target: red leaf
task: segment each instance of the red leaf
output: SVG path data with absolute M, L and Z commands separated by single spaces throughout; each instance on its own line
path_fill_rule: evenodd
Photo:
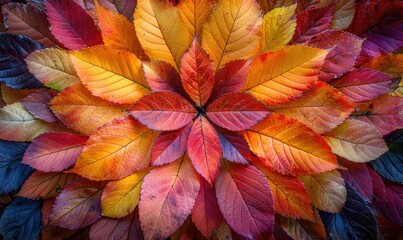
M 171 91 L 176 92 L 184 96 L 184 91 L 182 87 L 181 80 L 179 74 L 174 67 L 168 63 L 161 61 L 152 61 L 150 62 L 143 63 L 144 74 L 149 85 L 153 91 Z
M 371 202 L 373 194 L 373 188 L 372 179 L 370 174 L 365 164 L 362 164 L 350 162 L 347 160 L 343 160 L 345 161 L 341 161 L 341 164 L 348 168 L 345 170 L 339 170 L 340 173 L 344 180 L 349 183 L 354 187 L 363 199 L 367 202 Z
M 223 157 L 228 160 L 231 161 L 245 164 L 249 164 L 249 161 L 251 156 L 251 152 L 249 148 L 248 144 L 243 137 L 243 136 L 236 132 L 229 131 L 222 129 L 218 133 L 223 151 Z
M 270 186 L 264 175 L 253 166 L 247 166 L 235 163 L 228 162 L 224 162 L 217 177 L 216 184 L 216 195 L 218 200 L 218 204 L 225 219 L 228 224 L 234 231 L 243 236 L 249 238 L 255 238 L 261 234 L 273 231 L 274 225 L 274 212 L 273 201 Z
M 219 138 L 217 133 L 213 126 L 209 123 L 207 119 L 202 116 L 196 119 L 193 125 L 188 139 L 187 148 L 189 157 L 198 173 L 200 174 L 211 184 L 214 180 L 219 169 L 220 162 L 222 155 L 222 151 Z
M 247 129 L 258 123 L 262 119 L 269 114 L 269 112 L 264 104 L 255 99 L 252 95 L 245 93 L 233 93 L 231 94 L 226 94 L 220 97 L 210 104 L 207 109 L 207 115 L 212 122 L 224 128 L 234 131 L 238 131 Z
M 300 43 L 304 43 L 312 38 L 318 34 L 324 31 L 329 28 L 332 19 L 333 5 L 331 5 L 328 7 L 315 9 L 311 9 L 303 12 L 297 15 L 297 27 L 294 35 L 291 41 L 293 44 Z
M 155 167 L 144 179 L 141 191 L 141 198 L 139 204 L 139 210 L 141 225 L 146 239 L 164 239 L 168 237 L 182 225 L 191 212 L 200 187 L 200 180 L 199 176 L 192 166 L 187 156 L 185 154 L 183 158 L 170 164 L 159 167 Z
M 91 226 L 89 234 L 91 240 L 111 239 L 116 240 L 123 240 L 140 239 L 144 238 L 140 225 L 138 210 L 136 210 L 130 214 L 123 218 L 114 219 L 112 218 L 105 218 L 107 217 L 102 218 Z
M 101 34 L 98 29 L 93 20 L 77 2 L 73 0 L 45 0 L 46 7 L 46 11 L 49 22 L 51 26 L 51 31 L 55 38 L 67 48 L 71 50 L 76 50 L 87 47 L 101 44 L 103 43 Z
M 51 215 L 50 216 L 49 224 L 52 225 L 74 230 L 75 229 L 82 228 L 90 225 L 101 217 L 101 202 L 100 204 L 102 190 L 105 185 L 105 182 L 95 182 L 84 179 L 76 181 L 64 188 L 62 192 L 57 198 Z
M 52 197 L 56 197 L 64 186 L 72 182 L 77 176 L 72 174 L 58 173 L 43 173 L 36 170 L 25 182 L 21 189 L 17 195 L 31 199 L 43 199 Z
M 387 92 L 388 86 L 391 82 L 390 78 L 388 75 L 381 72 L 369 69 L 358 69 L 350 72 L 345 75 L 341 78 L 331 82 L 331 85 L 338 89 L 342 93 L 347 97 L 347 99 L 353 102 L 360 102 L 372 99 L 383 93 Z
M 49 107 L 48 104 L 55 96 L 53 92 L 45 90 L 46 89 L 42 89 L 35 92 L 20 100 L 20 101 L 28 111 L 34 115 L 35 117 L 48 122 L 57 122 L 58 120 L 54 114 Z
M 385 197 L 385 186 L 380 175 L 374 170 L 368 167 L 369 168 L 367 168 L 370 174 L 372 180 L 373 188 L 373 194 L 374 202 L 379 202 L 384 201 Z
M 354 118 L 372 125 L 383 135 L 385 135 L 395 130 L 403 127 L 403 98 L 399 97 L 393 97 L 390 95 L 386 94 L 378 97 L 378 98 L 357 104 L 356 111 L 352 115 Z
M 218 71 L 215 76 L 215 84 L 211 96 L 211 100 L 213 100 L 224 94 L 235 93 L 241 91 L 245 83 L 249 67 L 251 63 L 249 60 L 235 60 L 226 64 L 221 68 Z
M 391 222 L 399 225 L 403 225 L 403 213 L 402 209 L 403 203 L 403 188 L 401 185 L 393 183 L 387 183 L 385 186 L 385 198 L 382 200 L 384 201 L 376 202 L 375 203 L 376 206 L 382 214 L 384 216 Z
M 50 198 L 43 201 L 42 214 L 42 222 L 45 227 L 47 225 L 49 221 L 49 217 L 52 211 L 52 209 L 56 199 L 54 198 Z
M 309 46 L 320 48 L 327 49 L 333 48 L 326 57 L 319 76 L 319 80 L 325 81 L 329 81 L 336 78 L 341 76 L 345 73 L 349 71 L 354 64 L 357 57 L 360 53 L 363 40 L 351 34 L 338 30 L 332 30 L 323 32 L 312 38 L 309 43 Z
M 164 132 L 159 135 L 154 142 L 152 146 L 151 155 L 151 163 L 153 166 L 157 166 L 170 163 L 176 160 L 184 154 L 186 150 L 188 138 L 191 128 L 190 124 L 184 128 L 173 131 Z
M 202 179 L 202 181 L 200 185 L 200 189 L 193 208 L 192 213 L 192 220 L 203 235 L 208 239 L 210 239 L 212 234 L 214 230 L 218 228 L 222 221 L 223 217 L 221 213 L 213 190 L 210 185 L 206 180 Z
M 34 168 L 44 172 L 56 172 L 65 170 L 75 163 L 83 148 L 88 138 L 83 136 L 67 133 L 45 133 L 35 138 L 32 143 L 25 152 L 22 163 L 27 164 Z
M 187 125 L 196 115 L 196 109 L 188 101 L 178 94 L 173 92 L 152 92 L 139 100 L 130 111 L 131 115 L 138 119 L 142 123 L 152 129 L 167 131 L 179 129 Z
M 208 100 L 211 94 L 214 83 L 214 72 L 213 65 L 208 55 L 200 46 L 196 38 L 188 51 L 183 56 L 181 62 L 181 69 L 180 74 L 182 82 L 183 88 L 194 102 L 200 107 L 204 106 Z

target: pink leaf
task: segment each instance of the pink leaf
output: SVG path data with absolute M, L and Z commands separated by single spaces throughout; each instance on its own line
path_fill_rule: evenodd
M 198 173 L 200 174 L 211 184 L 214 180 L 219 169 L 220 162 L 222 155 L 222 151 L 219 138 L 217 133 L 213 126 L 209 123 L 207 119 L 201 116 L 195 120 L 195 121 L 190 132 L 187 145 L 188 153 L 189 157 Z
M 216 181 L 216 194 L 221 211 L 226 221 L 233 230 L 245 237 L 250 238 L 255 238 L 264 233 L 269 233 L 273 231 L 274 225 L 274 208 L 271 190 L 268 182 L 262 173 L 253 166 L 247 166 L 235 163 L 225 162 L 221 168 Z
M 35 138 L 32 143 L 25 152 L 22 162 L 29 165 L 34 168 L 44 172 L 55 172 L 62 171 L 74 165 L 84 146 L 88 138 L 86 137 L 69 133 L 45 133 Z
M 222 148 L 223 148 L 223 157 L 228 160 L 234 162 L 242 163 L 245 164 L 249 164 L 249 161 L 251 156 L 251 152 L 249 148 L 248 144 L 241 134 L 234 132 L 222 129 L 218 132 Z
M 149 85 L 153 91 L 171 91 L 176 92 L 183 95 L 184 91 L 181 84 L 181 80 L 179 74 L 174 67 L 168 63 L 161 61 L 150 61 L 152 62 L 143 63 L 144 74 Z
M 373 194 L 373 188 L 372 179 L 370 174 L 365 164 L 354 163 L 350 162 L 347 160 L 344 161 L 349 163 L 348 164 L 343 166 L 347 167 L 347 169 L 345 170 L 339 170 L 340 173 L 344 180 L 349 183 L 354 187 L 363 199 L 367 202 L 371 202 L 371 201 Z
M 35 117 L 48 122 L 57 122 L 58 120 L 57 118 L 51 110 L 48 105 L 48 103 L 52 100 L 55 95 L 53 92 L 45 90 L 46 89 L 42 89 L 35 92 L 20 100 L 20 101 L 28 111 L 34 115 Z
M 178 229 L 184 222 L 190 213 L 192 209 L 200 187 L 200 178 L 185 154 L 183 158 L 170 164 L 159 167 L 155 167 L 145 178 L 141 190 L 141 198 L 139 204 L 139 210 L 141 225 L 146 239 L 164 239 L 168 237 Z
M 403 188 L 401 185 L 393 183 L 389 183 L 385 185 L 385 198 L 381 201 L 375 203 L 377 207 L 384 217 L 385 216 L 391 222 L 399 225 L 403 225 L 403 213 L 402 209 L 403 203 Z

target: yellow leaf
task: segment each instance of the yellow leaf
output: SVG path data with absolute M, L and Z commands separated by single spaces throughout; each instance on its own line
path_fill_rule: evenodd
M 48 123 L 41 120 L 37 119 L 31 114 L 27 111 L 21 103 L 17 102 L 10 105 L 5 106 L 0 109 L 0 139 L 11 141 L 30 141 L 37 136 L 43 133 L 48 132 L 61 132 L 68 131 L 64 126 L 53 123 Z
M 8 105 L 16 102 L 26 97 L 30 94 L 36 91 L 38 89 L 15 89 L 8 87 L 3 83 L 1 83 L 1 93 L 0 95 L 5 104 Z
M 136 10 L 134 16 L 134 20 L 137 36 L 144 50 L 151 59 L 164 61 L 179 69 L 181 57 L 188 48 L 193 39 L 189 31 L 186 30 L 186 27 L 181 18 L 176 8 L 171 5 L 168 1 L 152 0 L 138 0 Z
M 49 48 L 42 50 L 36 51 L 30 54 L 25 60 L 28 66 L 29 71 L 40 81 L 46 86 L 57 90 L 61 90 L 80 81 L 75 70 L 68 53 L 62 50 L 55 48 Z
M 236 59 L 243 59 L 252 56 L 259 40 L 259 32 L 261 24 L 261 14 L 255 0 L 220 0 L 209 19 L 204 25 L 202 33 L 202 46 L 210 56 L 213 61 L 216 70 L 224 64 Z
M 206 22 L 211 10 L 215 3 L 215 0 L 182 0 L 177 7 L 178 11 L 184 22 L 186 27 L 192 35 L 194 37 L 200 35 L 202 28 L 203 24 Z
M 292 38 L 295 32 L 296 26 L 296 21 L 295 14 L 296 6 L 295 4 L 288 7 L 277 8 L 272 10 L 264 16 L 262 26 L 262 37 L 260 42 L 261 52 L 272 51 L 277 50 L 287 45 Z
M 399 54 L 389 53 L 385 55 L 382 55 L 371 60 L 370 62 L 363 65 L 364 68 L 369 68 L 380 71 L 386 73 L 392 77 L 398 77 L 403 75 L 403 54 Z
M 138 58 L 142 59 L 146 59 L 148 58 L 141 46 L 137 37 L 136 32 L 134 26 L 124 15 L 118 14 L 102 6 L 95 0 L 96 7 L 96 11 L 99 21 L 98 25 L 101 29 L 103 39 L 105 44 L 127 50 L 135 54 Z
M 141 186 L 144 178 L 152 168 L 148 168 L 142 171 L 137 172 L 123 179 L 116 181 L 112 181 L 107 184 L 102 194 L 101 202 L 102 210 L 102 215 L 107 217 L 120 218 L 124 217 L 132 212 L 138 204 L 140 195 Z
M 334 5 L 333 15 L 331 23 L 331 28 L 338 29 L 344 29 L 348 28 L 352 21 L 354 17 L 355 13 L 355 0 L 337 0 L 339 1 L 335 1 L 335 7 Z
M 83 50 L 71 52 L 71 58 L 77 72 L 81 80 L 91 92 L 95 96 L 117 103 L 126 104 L 130 104 L 135 102 L 150 91 L 149 87 L 145 79 L 141 61 L 133 54 L 129 52 L 101 45 L 96 47 L 88 48 Z
M 308 90 L 313 82 L 317 81 L 323 63 L 328 51 L 300 45 L 289 46 L 274 52 L 268 52 L 261 55 L 252 62 L 243 90 L 248 93 L 253 95 L 257 98 L 269 105 L 276 105 L 289 102 L 291 100 L 302 95 L 304 91 Z
M 265 14 L 274 9 L 274 8 L 285 7 L 291 6 L 294 2 L 293 0 L 257 0 L 257 2 L 259 5 L 262 12 L 263 13 Z

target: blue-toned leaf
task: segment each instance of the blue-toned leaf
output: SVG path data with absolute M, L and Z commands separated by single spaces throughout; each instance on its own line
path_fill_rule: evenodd
M 23 198 L 17 197 L 6 209 L 0 220 L 0 233 L 4 238 L 6 240 L 12 239 L 25 240 L 33 240 L 37 238 L 41 230 L 41 225 L 42 223 L 41 218 L 42 202 Z
M 391 151 L 389 151 L 384 154 L 375 160 L 368 163 L 380 174 L 380 175 L 388 179 L 388 180 L 400 183 L 403 183 L 403 154 L 396 153 Z
M 21 163 L 22 157 L 25 151 L 28 146 L 28 143 L 20 142 L 11 142 L 0 140 L 0 195 L 19 189 L 25 181 L 33 171 L 33 169 L 27 165 Z
M 4 33 L 0 33 L 0 82 L 3 82 L 9 87 L 17 89 L 28 88 L 33 88 L 42 87 L 42 85 L 29 71 L 24 59 L 26 57 L 32 52 L 36 50 L 42 49 L 45 47 L 39 43 L 34 41 L 28 37 L 21 35 L 15 35 Z
M 340 239 L 342 240 L 347 239 L 352 240 L 373 239 L 377 239 L 377 225 L 373 213 L 364 200 L 349 183 L 346 183 L 347 193 L 347 199 L 343 208 L 340 212 L 335 214 L 324 212 L 320 212 L 320 215 L 323 222 L 329 239 Z

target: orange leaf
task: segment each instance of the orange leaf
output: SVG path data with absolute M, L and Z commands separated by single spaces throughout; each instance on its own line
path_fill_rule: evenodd
M 182 0 L 177 7 L 179 13 L 186 27 L 192 35 L 193 37 L 200 36 L 203 24 L 206 22 L 211 10 L 215 3 L 215 0 Z
M 289 102 L 291 100 L 302 95 L 304 91 L 308 90 L 313 82 L 317 81 L 320 70 L 328 51 L 299 45 L 293 46 L 285 47 L 278 51 L 265 53 L 256 58 L 252 63 L 243 90 L 253 95 L 257 98 L 269 105 L 276 105 Z
M 145 79 L 141 60 L 139 59 L 133 54 L 124 50 L 120 50 L 100 44 L 100 46 L 89 48 L 83 50 L 71 52 L 71 58 L 75 68 L 81 80 L 91 93 L 96 96 L 112 102 L 124 104 L 132 104 L 144 95 L 149 92 L 149 87 Z
M 362 67 L 367 67 L 376 70 L 381 71 L 388 74 L 392 77 L 394 77 L 401 76 L 403 71 L 403 54 L 399 54 L 389 53 L 388 54 L 377 57 L 372 60 L 368 63 L 367 63 Z
M 89 179 L 98 180 L 107 180 L 120 179 L 128 176 L 137 171 L 144 169 L 149 165 L 151 144 L 156 136 L 154 131 L 145 127 L 129 116 L 125 118 L 117 119 L 105 125 L 99 129 L 90 137 L 85 146 L 82 153 L 79 157 L 75 166 L 70 172 L 78 174 Z
M 106 123 L 116 118 L 126 116 L 125 110 L 129 107 L 122 105 L 116 105 L 112 103 L 94 96 L 81 84 L 76 84 L 60 92 L 50 103 L 51 108 L 60 120 L 67 126 L 78 132 L 89 135 L 95 130 Z
M 324 137 L 332 148 L 332 151 L 336 154 L 349 160 L 355 162 L 362 163 L 370 161 L 380 156 L 388 150 L 388 148 L 380 133 L 374 127 L 367 123 L 356 120 L 346 120 L 346 121 L 330 132 L 323 134 Z
M 292 0 L 257 0 L 257 2 L 259 5 L 261 10 L 264 14 L 275 8 L 292 6 L 291 5 L 295 2 Z
M 336 158 L 324 139 L 318 134 L 298 121 L 290 119 L 284 116 L 271 113 L 257 125 L 248 130 L 241 132 L 249 144 L 251 149 L 261 160 L 267 166 L 273 168 L 279 172 L 284 174 L 301 175 L 325 172 L 337 168 Z
M 336 90 L 322 82 L 316 82 L 312 88 L 300 98 L 287 104 L 277 106 L 273 108 L 274 112 L 288 116 L 288 117 L 296 119 L 305 124 L 318 133 L 323 133 L 331 130 L 344 121 L 351 113 L 354 109 L 354 105 L 348 101 L 345 97 Z

